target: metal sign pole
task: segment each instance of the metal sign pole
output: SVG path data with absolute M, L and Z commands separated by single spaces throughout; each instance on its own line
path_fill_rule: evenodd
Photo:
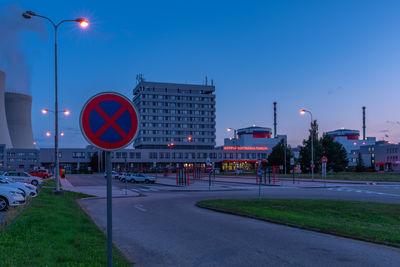
M 108 267 L 112 267 L 113 266 L 112 259 L 112 193 L 111 172 L 112 167 L 111 162 L 111 153 L 110 151 L 106 151 L 106 158 L 107 180 L 107 257 Z

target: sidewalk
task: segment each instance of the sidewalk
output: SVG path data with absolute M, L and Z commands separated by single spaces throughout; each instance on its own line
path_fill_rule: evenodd
M 74 186 L 65 178 L 61 178 L 60 180 L 62 187 L 63 190 L 68 191 L 86 194 L 88 195 L 100 197 L 106 197 L 107 193 L 106 190 L 106 186 Z M 131 196 L 137 196 L 141 195 L 137 192 L 134 192 L 130 190 L 126 190 L 115 187 L 112 187 L 112 196 L 114 197 Z

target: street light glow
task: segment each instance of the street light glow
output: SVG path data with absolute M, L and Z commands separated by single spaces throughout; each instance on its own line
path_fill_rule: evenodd
M 64 136 L 64 132 L 60 132 L 60 136 Z
M 89 22 L 85 19 L 81 18 L 76 19 L 77 22 L 79 22 L 81 27 L 84 28 L 88 27 L 89 26 Z
M 47 135 L 48 137 L 52 135 L 51 134 L 48 130 L 46 133 L 46 137 Z
M 70 111 L 69 110 L 65 110 L 63 111 L 64 115 L 68 116 L 69 114 L 70 116 Z
M 48 113 L 48 109 L 42 109 L 42 111 L 41 111 L 43 114 L 47 114 Z
M 231 131 L 233 129 L 231 128 L 227 128 L 227 131 Z
M 306 113 L 306 110 L 302 109 L 300 112 L 301 116 L 302 115 Z

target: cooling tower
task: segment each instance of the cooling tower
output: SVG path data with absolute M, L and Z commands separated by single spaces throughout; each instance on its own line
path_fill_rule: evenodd
M 35 148 L 34 144 L 31 120 L 31 113 L 32 97 L 28 95 L 18 93 L 6 92 L 5 95 L 5 107 L 9 133 L 13 147 L 26 149 L 31 148 Z
M 9 131 L 6 117 L 5 104 L 5 97 L 4 93 L 5 87 L 5 74 L 4 72 L 0 70 L 0 144 L 5 144 L 7 148 L 12 148 L 12 143 L 9 135 Z

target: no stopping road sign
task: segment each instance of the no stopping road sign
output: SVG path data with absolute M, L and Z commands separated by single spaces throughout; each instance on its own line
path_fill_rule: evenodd
M 89 143 L 101 149 L 111 151 L 123 148 L 129 145 L 137 135 L 139 126 L 139 120 L 138 113 L 133 104 L 129 99 L 122 95 L 114 92 L 104 92 L 94 96 L 87 101 L 82 110 L 80 116 L 80 127 L 83 135 Z

